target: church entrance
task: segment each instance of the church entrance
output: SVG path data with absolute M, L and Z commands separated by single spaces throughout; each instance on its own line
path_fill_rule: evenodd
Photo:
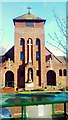
M 14 73 L 11 71 L 7 71 L 5 75 L 5 87 L 14 87 Z
M 47 85 L 57 86 L 56 85 L 56 74 L 53 70 L 49 70 L 47 73 Z

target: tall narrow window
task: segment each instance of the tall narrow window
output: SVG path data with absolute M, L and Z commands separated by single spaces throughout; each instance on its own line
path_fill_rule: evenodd
M 60 68 L 59 72 L 59 76 L 62 76 L 62 70 Z
M 36 70 L 36 75 L 39 76 L 40 71 L 38 70 Z
M 63 71 L 63 75 L 66 76 L 67 76 L 67 72 L 65 68 Z
M 40 39 L 37 38 L 36 41 L 36 45 L 40 46 Z
M 36 53 L 36 60 L 39 61 L 40 57 L 40 52 L 38 50 Z
M 20 60 L 23 61 L 24 59 L 24 52 L 20 52 Z
M 20 45 L 24 45 L 24 40 L 25 39 L 21 38 L 20 43 Z

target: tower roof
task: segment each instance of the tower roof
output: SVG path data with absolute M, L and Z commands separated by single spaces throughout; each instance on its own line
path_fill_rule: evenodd
M 25 14 L 21 16 L 14 18 L 13 20 L 14 24 L 16 22 L 26 22 L 30 21 L 37 22 L 44 22 L 44 24 L 46 20 L 34 15 L 30 13 L 26 13 L 28 14 Z

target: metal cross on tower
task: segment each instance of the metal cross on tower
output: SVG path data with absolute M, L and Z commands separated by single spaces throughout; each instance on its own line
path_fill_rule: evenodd
M 30 14 L 30 11 L 31 7 L 27 7 L 28 11 L 28 14 Z

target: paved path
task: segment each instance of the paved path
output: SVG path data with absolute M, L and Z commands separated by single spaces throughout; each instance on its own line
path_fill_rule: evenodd
M 27 109 L 27 116 L 30 118 L 52 118 L 51 115 L 52 109 L 52 105 L 40 105 L 38 106 L 28 106 Z

